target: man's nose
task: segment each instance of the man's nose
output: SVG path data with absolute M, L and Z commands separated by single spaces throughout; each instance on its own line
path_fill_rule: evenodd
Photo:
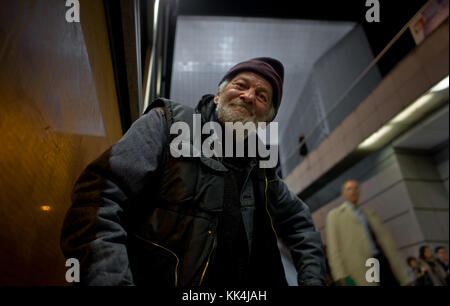
M 252 88 L 250 88 L 244 92 L 242 96 L 244 98 L 244 102 L 249 103 L 253 103 L 255 99 L 256 94 L 254 89 Z

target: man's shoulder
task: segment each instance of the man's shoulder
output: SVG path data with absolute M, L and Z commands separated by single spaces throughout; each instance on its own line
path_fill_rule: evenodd
M 152 128 L 153 126 L 166 125 L 167 123 L 167 113 L 165 108 L 161 106 L 159 106 L 151 109 L 144 113 L 138 120 L 140 120 L 145 121 L 144 125 L 150 125 Z
M 148 110 L 148 111 L 143 114 L 145 115 L 156 114 L 160 116 L 162 115 L 164 116 L 166 115 L 166 111 L 165 107 L 161 106 L 157 106 L 157 107 L 152 108 Z
M 327 215 L 327 220 L 332 220 L 336 222 L 338 222 L 338 220 L 340 220 L 348 218 L 349 214 L 350 211 L 351 213 L 351 208 L 347 205 L 349 204 L 345 202 L 330 210 Z
M 184 122 L 191 126 L 192 126 L 193 122 L 193 116 L 196 112 L 194 108 L 190 106 L 171 100 L 163 98 L 158 98 L 146 109 L 145 113 L 149 113 L 155 110 L 159 110 L 159 112 L 164 111 L 164 116 L 166 120 L 168 125 L 170 126 L 176 122 Z
M 161 98 L 161 97 L 152 101 L 146 108 L 144 112 L 144 114 L 146 114 L 156 109 L 158 109 L 162 110 L 167 114 L 169 114 L 178 109 L 182 109 L 186 111 L 194 111 L 194 108 L 185 104 L 172 100 L 165 98 Z
M 329 213 L 330 214 L 334 215 L 337 214 L 341 213 L 348 209 L 348 206 L 346 202 L 343 203 L 336 207 L 330 210 Z
M 170 100 L 164 99 L 159 99 L 153 103 L 153 105 L 147 108 L 143 116 L 154 120 L 156 116 L 158 120 L 164 119 L 164 124 L 172 125 L 174 122 L 181 121 L 189 123 L 192 121 L 192 116 L 195 112 L 193 108 Z

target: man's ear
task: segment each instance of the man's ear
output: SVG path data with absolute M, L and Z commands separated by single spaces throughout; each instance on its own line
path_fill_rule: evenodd
M 215 96 L 214 99 L 214 103 L 217 104 L 218 104 L 220 93 L 219 91 L 218 91 Z

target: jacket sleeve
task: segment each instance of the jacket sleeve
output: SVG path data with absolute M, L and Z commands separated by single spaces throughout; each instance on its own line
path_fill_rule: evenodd
M 408 273 L 408 267 L 406 261 L 398 250 L 397 246 L 394 241 L 393 237 L 381 220 L 374 211 L 366 209 L 364 211 L 368 219 L 370 225 L 377 235 L 378 244 L 380 245 L 384 252 L 391 262 L 391 269 L 394 274 L 400 285 L 405 285 L 415 280 L 411 278 Z
M 325 259 L 320 232 L 315 227 L 310 212 L 309 207 L 294 194 L 291 192 L 283 181 L 278 179 L 278 206 L 275 222 L 278 234 L 285 244 L 290 248 L 293 260 L 298 273 L 298 279 L 299 285 L 326 285 L 325 276 Z
M 164 146 L 167 138 L 167 126 L 163 111 L 159 109 L 154 109 L 136 121 L 118 143 L 114 145 L 88 166 L 77 180 L 71 195 L 72 205 L 66 215 L 63 225 L 61 236 L 61 248 L 66 258 L 77 258 L 80 263 L 80 285 L 133 285 L 133 280 L 129 264 L 126 246 L 127 236 L 127 226 L 126 222 L 127 210 L 134 197 L 140 194 L 152 181 L 163 159 Z
M 349 275 L 345 270 L 343 263 L 342 256 L 339 247 L 339 239 L 335 215 L 336 211 L 333 210 L 328 213 L 326 221 L 327 250 L 330 269 L 334 280 L 338 280 L 344 278 Z

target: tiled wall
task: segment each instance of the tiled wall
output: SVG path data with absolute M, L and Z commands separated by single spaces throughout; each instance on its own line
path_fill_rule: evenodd
M 301 92 L 296 105 L 302 106 L 294 109 L 287 125 L 296 129 L 291 133 L 283 134 L 280 144 L 282 148 L 280 155 L 283 174 L 287 174 L 303 160 L 298 153 L 298 138 L 301 133 L 305 134 L 307 147 L 312 150 L 337 127 L 379 83 L 382 78 L 377 66 L 373 67 L 361 81 L 351 90 L 350 94 L 345 95 L 346 91 L 365 68 L 369 66 L 374 57 L 362 27 L 357 26 L 333 46 L 323 55 L 315 63 Z
M 448 245 L 448 194 L 443 186 L 441 178 L 432 156 L 411 155 L 402 153 L 398 155 L 399 164 L 406 184 L 411 201 L 411 209 L 414 213 L 423 235 L 423 240 L 421 244 L 427 243 L 432 245 L 439 244 L 444 244 Z M 408 253 L 416 254 L 420 245 L 413 245 L 408 248 Z

